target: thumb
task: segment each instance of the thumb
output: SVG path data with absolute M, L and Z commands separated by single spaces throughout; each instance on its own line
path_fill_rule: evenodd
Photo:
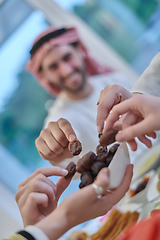
M 108 187 L 110 182 L 109 179 L 109 169 L 107 168 L 102 168 L 100 172 L 99 172 L 95 181 L 95 183 L 96 185 L 101 187 L 106 190 L 107 190 Z
M 66 180 L 65 177 L 60 177 L 56 183 L 57 190 L 56 193 L 56 197 L 57 203 L 59 199 L 62 194 L 69 185 L 72 179 Z

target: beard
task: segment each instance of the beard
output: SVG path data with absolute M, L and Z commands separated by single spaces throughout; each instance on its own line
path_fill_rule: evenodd
M 79 69 L 75 69 L 70 75 L 65 78 L 61 78 L 60 80 L 60 84 L 56 84 L 51 82 L 53 81 L 49 81 L 49 84 L 54 87 L 59 88 L 61 90 L 63 90 L 70 93 L 74 93 L 76 94 L 83 90 L 86 84 L 87 80 L 87 75 L 85 67 L 84 66 L 81 70 Z M 66 86 L 64 85 L 66 84 L 64 84 L 66 80 L 74 75 L 76 73 L 77 73 L 81 75 L 82 81 L 80 85 L 80 86 L 75 89 L 70 88 Z

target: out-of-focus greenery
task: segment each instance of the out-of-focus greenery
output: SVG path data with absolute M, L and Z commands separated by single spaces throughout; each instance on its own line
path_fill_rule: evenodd
M 122 2 L 132 10 L 143 22 L 147 22 L 158 5 L 158 1 L 156 0 L 121 0 L 121 2 Z
M 19 85 L 11 97 L 6 104 L 5 109 L 0 115 L 0 142 L 24 164 L 31 168 L 38 163 L 41 159 L 39 155 L 35 146 L 35 140 L 38 136 L 43 127 L 43 123 L 44 119 L 47 114 L 45 107 L 46 101 L 52 98 L 37 82 L 28 72 L 22 71 L 18 77 L 19 81 Z
M 137 44 L 137 39 L 142 35 L 146 28 L 147 22 L 148 21 L 158 5 L 158 1 L 154 0 L 111 0 L 113 1 L 105 0 L 89 0 L 83 5 L 79 6 L 75 6 L 74 9 L 75 13 L 81 18 L 93 29 L 125 59 L 130 63 L 140 51 L 142 47 Z

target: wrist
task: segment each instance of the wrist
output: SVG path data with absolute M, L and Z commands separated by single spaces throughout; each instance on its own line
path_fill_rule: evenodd
M 48 216 L 36 224 L 34 225 L 36 226 L 42 230 L 50 240 L 56 240 L 71 228 L 67 218 L 64 212 L 60 212 L 57 207 L 57 209 Z

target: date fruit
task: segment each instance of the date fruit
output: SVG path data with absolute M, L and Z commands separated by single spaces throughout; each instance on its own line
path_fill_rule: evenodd
M 79 160 L 77 163 L 76 170 L 77 172 L 82 173 L 83 171 L 83 169 L 90 169 L 94 161 L 96 161 L 96 154 L 91 151 L 90 151 L 81 158 Z
M 115 140 L 116 142 L 115 137 L 118 132 L 116 129 L 111 129 L 113 128 L 110 129 L 103 134 L 100 138 L 99 141 L 100 145 L 105 146 L 110 145 L 110 144 L 115 142 Z
M 67 165 L 66 170 L 68 170 L 68 173 L 65 177 L 66 180 L 68 180 L 72 178 L 76 172 L 76 164 L 73 162 L 71 162 Z
M 76 139 L 75 141 L 69 143 L 69 149 L 72 155 L 77 156 L 75 155 L 79 155 L 82 150 L 82 146 L 80 141 Z

